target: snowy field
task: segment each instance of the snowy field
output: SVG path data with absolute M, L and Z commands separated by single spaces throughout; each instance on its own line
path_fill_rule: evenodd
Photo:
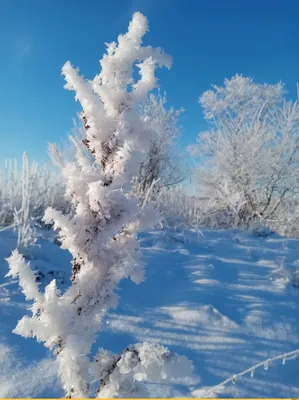
M 120 298 L 119 307 L 107 315 L 105 331 L 101 333 L 97 344 L 118 353 L 130 344 L 145 341 L 157 342 L 180 354 L 186 356 L 194 362 L 194 378 L 188 380 L 168 382 L 163 384 L 148 383 L 153 397 L 204 396 L 202 388 L 216 385 L 226 379 L 268 358 L 297 349 L 299 345 L 299 289 L 292 284 L 288 278 L 290 271 L 296 271 L 299 255 L 299 240 L 284 238 L 274 235 L 259 237 L 240 231 L 222 231 L 204 230 L 202 235 L 192 232 L 181 234 L 154 232 L 139 236 L 147 264 L 147 280 L 138 286 L 127 280 L 122 282 L 119 292 Z M 0 397 L 49 397 L 64 396 L 57 374 L 56 364 L 47 349 L 33 339 L 26 339 L 11 332 L 28 307 L 16 281 L 4 277 L 8 271 L 8 263 L 4 260 L 16 246 L 16 238 L 13 232 L 5 231 L 0 234 L 0 372 Z M 289 361 L 283 366 L 281 361 L 270 364 L 269 369 L 258 368 L 252 378 L 248 375 L 238 379 L 235 384 L 228 384 L 218 396 L 225 397 L 299 397 L 298 379 L 299 359 Z M 33 248 L 31 267 L 36 270 L 37 278 L 43 286 L 55 278 L 62 289 L 68 283 L 71 271 L 70 256 L 54 243 L 51 231 L 41 231 L 38 243 L 40 247 Z

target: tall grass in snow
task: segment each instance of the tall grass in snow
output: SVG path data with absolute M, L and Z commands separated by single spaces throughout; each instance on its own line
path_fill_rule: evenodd
M 0 172 L 0 220 L 1 230 L 11 227 L 17 228 L 18 232 L 18 246 L 27 247 L 28 243 L 33 241 L 33 226 L 35 222 L 40 222 L 46 208 L 50 206 L 55 207 L 61 210 L 66 210 L 70 207 L 64 197 L 64 186 L 59 175 L 46 166 L 40 166 L 34 161 L 30 163 L 26 153 L 23 153 L 21 166 L 19 166 L 16 160 L 6 160 L 4 170 Z

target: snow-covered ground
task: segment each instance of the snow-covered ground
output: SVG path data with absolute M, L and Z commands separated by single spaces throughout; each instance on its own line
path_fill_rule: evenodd
M 224 231 L 204 230 L 203 235 L 193 232 L 178 234 L 159 231 L 141 235 L 140 239 L 148 265 L 146 282 L 138 286 L 129 281 L 123 281 L 119 290 L 120 300 L 119 307 L 107 315 L 105 331 L 101 333 L 97 344 L 115 352 L 121 352 L 127 345 L 144 341 L 153 341 L 165 345 L 180 354 L 185 355 L 195 363 L 194 380 L 162 384 L 150 383 L 152 396 L 156 397 L 203 396 L 202 388 L 215 385 L 265 359 L 299 348 L 299 289 L 291 284 L 285 271 L 296 271 L 299 255 L 299 240 L 284 238 L 274 235 L 259 237 L 240 231 Z M 16 246 L 16 238 L 12 232 L 6 231 L 0 234 L 0 397 L 53 397 L 64 396 L 56 374 L 56 365 L 50 353 L 33 339 L 26 339 L 11 332 L 28 307 L 15 281 L 5 278 L 9 266 L 4 260 Z M 224 397 L 299 397 L 298 377 L 299 363 L 298 359 L 285 363 L 277 362 L 270 365 L 268 372 L 261 368 L 257 370 L 253 378 L 245 376 L 237 380 L 236 384 L 229 384 L 220 394 Z M 71 267 L 69 254 L 52 241 L 51 231 L 45 231 L 39 241 L 40 246 L 32 251 L 31 267 L 39 271 L 37 275 L 43 286 L 55 277 L 62 287 L 68 283 Z

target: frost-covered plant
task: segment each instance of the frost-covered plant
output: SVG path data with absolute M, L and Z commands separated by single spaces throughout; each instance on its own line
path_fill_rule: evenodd
M 22 181 L 22 199 L 21 206 L 19 210 L 14 209 L 14 220 L 13 224 L 18 233 L 18 237 L 17 244 L 19 249 L 24 249 L 31 245 L 35 243 L 36 239 L 35 228 L 32 219 L 30 219 L 30 169 L 28 159 L 26 152 L 24 152 L 23 155 Z
M 220 205 L 235 213 L 241 224 L 246 224 L 255 219 L 261 219 L 271 226 L 278 226 L 287 210 L 286 205 L 289 199 L 296 197 L 299 191 L 299 103 L 285 100 L 283 85 L 280 83 L 276 85 L 258 84 L 251 79 L 238 75 L 229 80 L 225 80 L 223 88 L 215 86 L 201 96 L 200 103 L 203 108 L 205 117 L 212 127 L 209 131 L 200 133 L 197 143 L 191 149 L 193 154 L 199 157 L 198 176 L 201 182 L 205 187 L 209 196 L 216 199 Z
M 33 300 L 32 317 L 23 317 L 14 331 L 25 337 L 34 337 L 57 355 L 60 376 L 67 397 L 86 397 L 90 395 L 90 378 L 101 379 L 100 375 L 92 377 L 91 348 L 102 326 L 103 317 L 109 308 L 117 306 L 118 300 L 115 290 L 120 280 L 129 277 L 138 284 L 144 279 L 144 266 L 137 236 L 138 231 L 156 223 L 156 214 L 151 205 L 141 208 L 132 193 L 132 178 L 137 175 L 143 156 L 149 149 L 153 133 L 141 117 L 138 109 L 142 103 L 147 101 L 148 93 L 157 86 L 155 71 L 158 66 L 171 67 L 171 58 L 158 49 L 142 45 L 142 38 L 148 28 L 146 17 L 135 12 L 127 33 L 118 37 L 118 42 L 112 42 L 107 47 L 107 52 L 100 62 L 102 71 L 92 80 L 84 80 L 68 61 L 61 70 L 67 82 L 65 88 L 76 92 L 76 99 L 81 103 L 85 134 L 83 142 L 89 154 L 84 151 L 79 143 L 73 142 L 76 149 L 75 160 L 64 164 L 59 158 L 60 154 L 56 151 L 57 161 L 61 166 L 66 184 L 66 191 L 73 208 L 72 214 L 65 214 L 52 208 L 47 209 L 44 217 L 45 223 L 52 223 L 59 232 L 62 248 L 69 250 L 73 257 L 72 284 L 64 293 L 59 292 L 54 279 L 46 288 L 44 293 L 40 292 L 28 265 L 16 250 L 9 259 L 10 275 L 19 277 L 21 286 L 27 298 Z M 127 385 L 127 380 L 122 375 L 128 372 L 134 377 L 136 359 L 131 352 L 126 352 L 120 359 L 117 370 L 110 377 L 114 383 L 117 372 L 117 382 Z M 152 347 L 161 363 L 167 368 L 164 348 Z M 140 79 L 133 82 L 133 66 L 139 67 Z M 123 359 L 132 358 L 129 370 L 122 368 Z M 141 366 L 144 360 L 140 353 L 144 347 L 138 349 Z M 110 394 L 114 393 L 110 387 Z
M 286 257 L 282 256 L 283 257 L 278 257 L 276 261 L 276 267 L 273 272 L 271 272 L 268 276 L 270 280 L 273 280 L 277 282 L 277 283 L 290 284 L 294 287 L 299 288 L 299 260 L 295 261 L 294 265 L 287 265 L 286 262 Z
M 258 220 L 252 222 L 249 227 L 249 233 L 256 237 L 267 237 L 273 234 L 273 231 L 266 226 L 265 225 L 262 221 Z
M 137 179 L 136 192 L 146 194 L 151 187 L 151 198 L 154 198 L 155 193 L 162 187 L 168 187 L 176 185 L 181 182 L 186 178 L 186 167 L 183 165 L 181 157 L 176 145 L 175 141 L 179 134 L 180 130 L 178 126 L 178 120 L 180 115 L 184 109 L 176 110 L 173 108 L 166 109 L 166 95 L 162 96 L 158 92 L 158 95 L 150 94 L 148 102 L 141 105 L 140 109 L 141 117 L 146 124 L 154 133 L 144 161 L 141 163 Z
M 120 397 L 125 398 L 129 397 L 142 398 L 150 397 L 150 392 L 144 382 L 166 380 L 170 378 L 180 378 L 184 376 L 192 375 L 192 363 L 184 356 L 179 356 L 171 352 L 164 347 L 156 344 L 144 342 L 146 343 L 131 345 L 119 355 L 115 355 L 102 349 L 100 349 L 95 357 L 94 371 L 94 375 L 99 377 L 101 383 L 97 393 L 97 397 L 102 398 L 107 398 Z
M 47 207 L 51 206 L 65 211 L 69 209 L 69 205 L 64 196 L 65 188 L 57 172 L 53 171 L 46 166 L 40 166 L 34 161 L 29 163 L 28 156 L 24 153 L 22 159 L 21 168 L 18 168 L 18 164 L 16 160 L 6 160 L 4 170 L 0 172 L 0 225 L 10 226 L 14 224 L 17 213 L 17 218 L 23 220 L 26 215 L 31 219 L 40 221 Z

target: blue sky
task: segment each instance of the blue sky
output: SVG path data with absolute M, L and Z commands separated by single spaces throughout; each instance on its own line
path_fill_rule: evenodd
M 261 82 L 274 83 L 282 79 L 293 97 L 296 91 L 296 84 L 299 80 L 299 1 L 293 0 L 104 0 L 0 0 L 0 6 L 0 135 L 1 139 L 0 154 L 0 164 L 6 158 L 19 158 L 23 151 L 27 150 L 30 158 L 41 162 L 47 159 L 47 141 L 60 142 L 72 128 L 72 120 L 80 108 L 73 98 L 73 93 L 63 89 L 64 82 L 60 72 L 65 61 L 70 60 L 88 78 L 93 78 L 99 70 L 98 62 L 105 50 L 104 42 L 114 41 L 119 33 L 124 33 L 133 11 L 141 11 L 150 19 L 150 31 L 145 38 L 145 44 L 163 47 L 174 59 L 172 70 L 158 70 L 162 90 L 166 90 L 169 104 L 186 110 L 181 120 L 183 132 L 180 141 L 183 146 L 195 141 L 196 135 L 204 126 L 198 96 L 212 84 L 221 84 L 225 78 L 240 72 Z

